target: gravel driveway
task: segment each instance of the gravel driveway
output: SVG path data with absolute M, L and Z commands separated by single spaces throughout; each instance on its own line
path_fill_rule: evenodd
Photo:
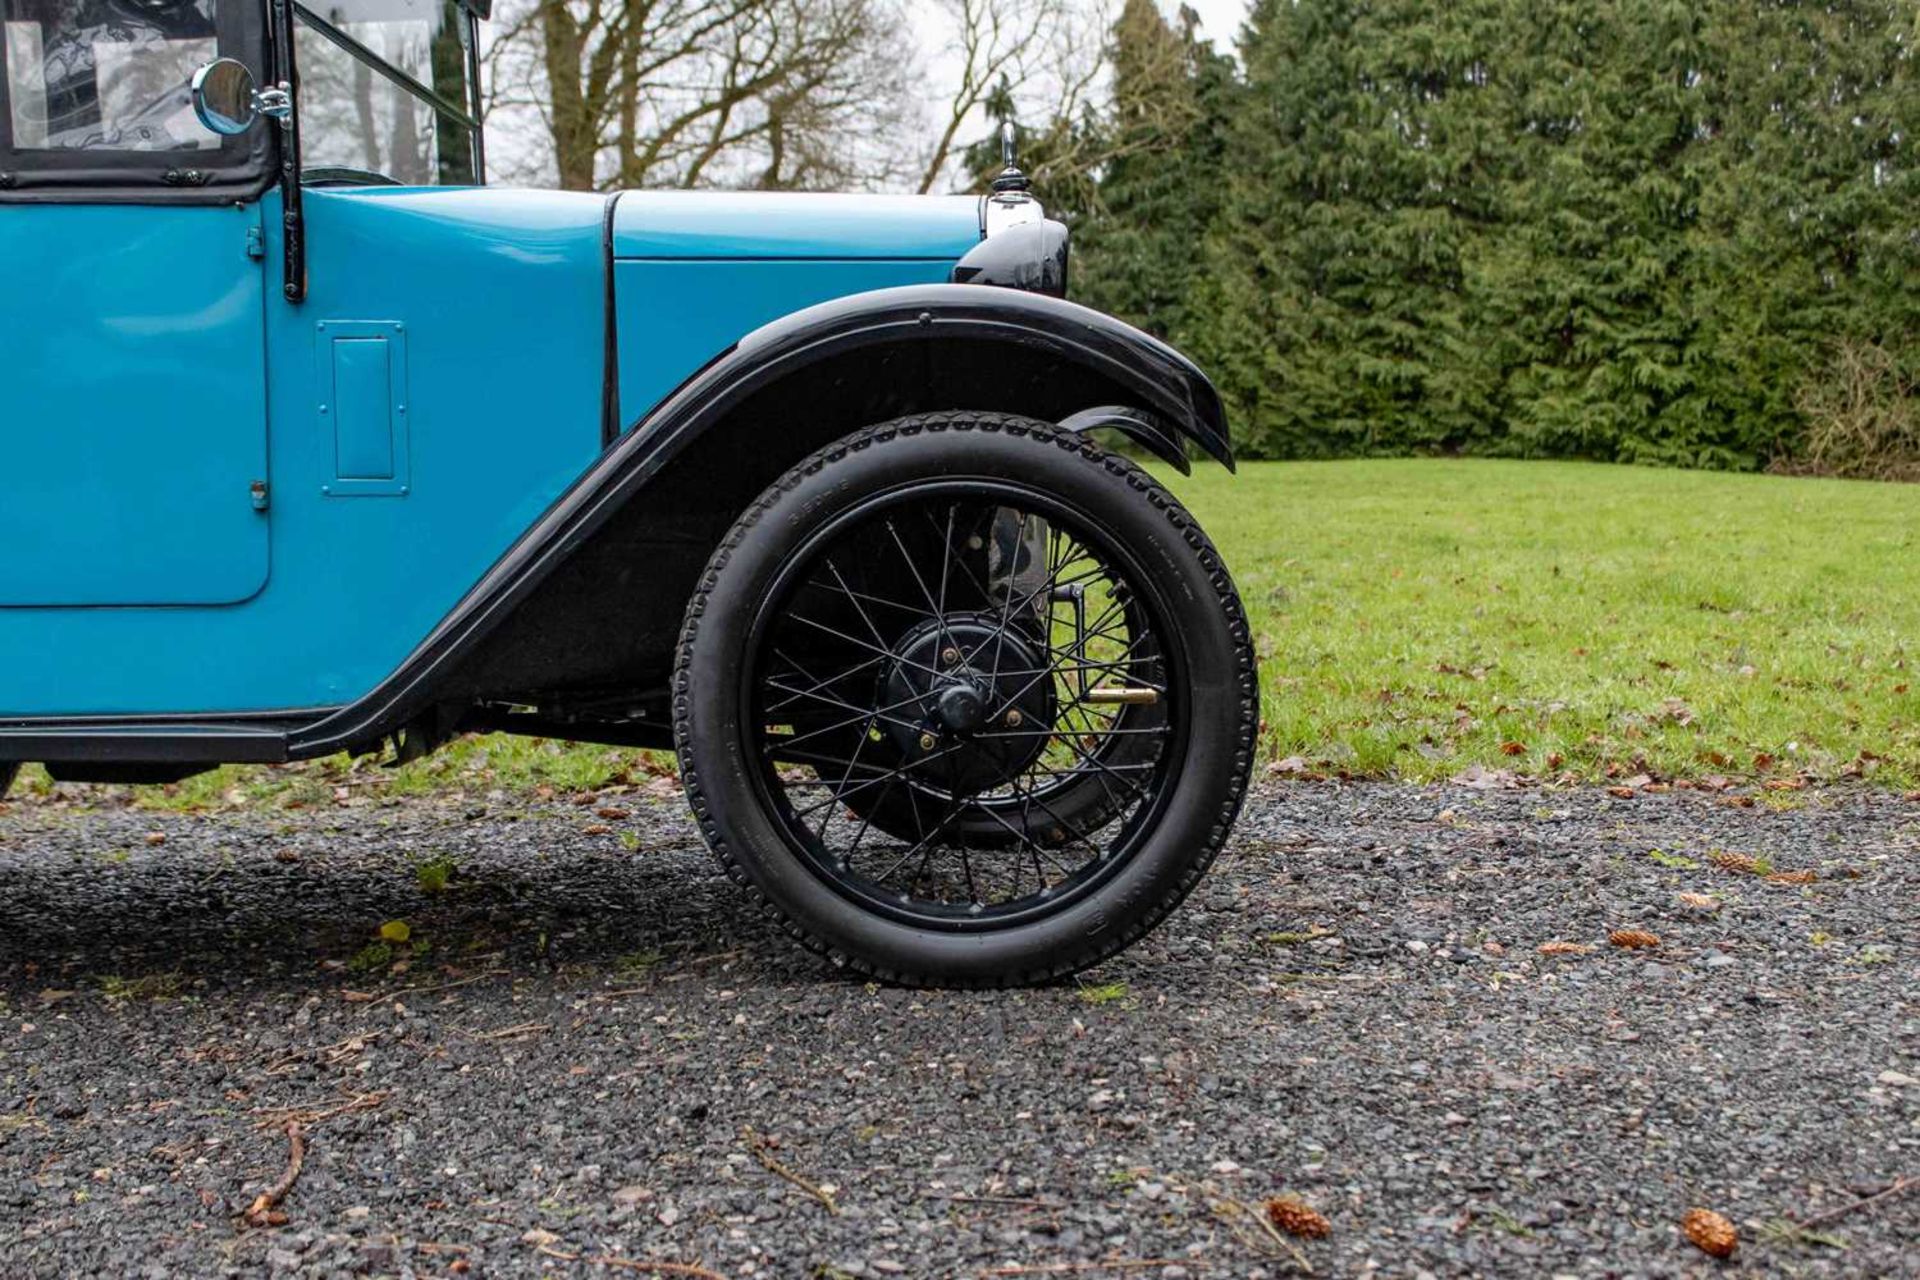
M 507 1275 L 1280 1277 L 1308 1262 L 1319 1275 L 1920 1274 L 1920 1194 L 1887 1196 L 1802 1233 L 1785 1224 L 1853 1206 L 1920 1168 L 1920 804 L 1888 795 L 1798 793 L 1743 809 L 1721 796 L 1300 784 L 1257 791 L 1230 851 L 1189 905 L 1145 945 L 1069 986 L 996 995 L 913 992 L 852 983 L 770 934 L 712 867 L 677 802 L 637 795 L 529 805 L 508 796 L 193 816 L 34 802 L 0 813 L 0 1275 L 337 1273 Z M 1326 1214 L 1333 1231 L 1290 1254 L 1249 1215 L 1284 1191 Z M 1740 1224 L 1740 1253 L 1716 1264 L 1680 1237 L 1678 1219 L 1701 1204 Z M 249 1227 L 242 1214 L 288 1168 L 288 1118 L 302 1123 L 304 1163 L 286 1198 Z M 1609 945 L 1620 928 L 1658 935 L 1647 949 Z

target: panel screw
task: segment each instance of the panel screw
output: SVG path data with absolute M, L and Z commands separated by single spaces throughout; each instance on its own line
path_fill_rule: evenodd
M 937 741 L 932 733 L 923 733 L 919 739 L 920 746 L 923 751 L 931 751 L 935 748 Z
M 1018 709 L 1010 709 L 1006 714 L 1004 718 L 1004 723 L 1009 727 L 1019 727 L 1023 722 L 1023 717 L 1021 713 Z

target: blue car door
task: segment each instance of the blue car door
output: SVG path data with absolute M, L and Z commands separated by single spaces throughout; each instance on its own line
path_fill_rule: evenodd
M 224 53 L 259 66 L 258 11 L 243 0 L 0 0 L 0 93 L 0 475 L 0 607 L 215 605 L 244 601 L 263 588 L 269 567 L 263 268 L 259 196 L 268 170 L 263 129 L 250 138 L 221 139 L 198 123 L 186 88 L 194 68 Z

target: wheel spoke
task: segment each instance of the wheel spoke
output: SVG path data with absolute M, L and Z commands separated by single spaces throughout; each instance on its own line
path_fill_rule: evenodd
M 973 498 L 949 482 L 938 496 L 892 501 L 818 545 L 808 563 L 793 566 L 792 588 L 768 606 L 763 670 L 747 673 L 760 708 L 755 732 L 782 839 L 835 889 L 877 909 L 943 929 L 995 928 L 1004 918 L 1054 910 L 1129 856 L 1152 827 L 1136 817 L 1161 801 L 1176 753 L 1166 748 L 1183 716 L 1183 672 L 1171 664 L 1158 629 L 1165 619 L 1116 566 L 1103 530 L 1085 528 L 1050 499 Z M 1123 704 L 1113 689 L 1141 691 Z

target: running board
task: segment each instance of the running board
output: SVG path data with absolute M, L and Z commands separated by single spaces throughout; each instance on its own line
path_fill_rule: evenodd
M 136 723 L 98 724 L 0 724 L 0 761 L 77 762 L 279 763 L 288 760 L 286 728 L 226 723 L 141 721 Z

